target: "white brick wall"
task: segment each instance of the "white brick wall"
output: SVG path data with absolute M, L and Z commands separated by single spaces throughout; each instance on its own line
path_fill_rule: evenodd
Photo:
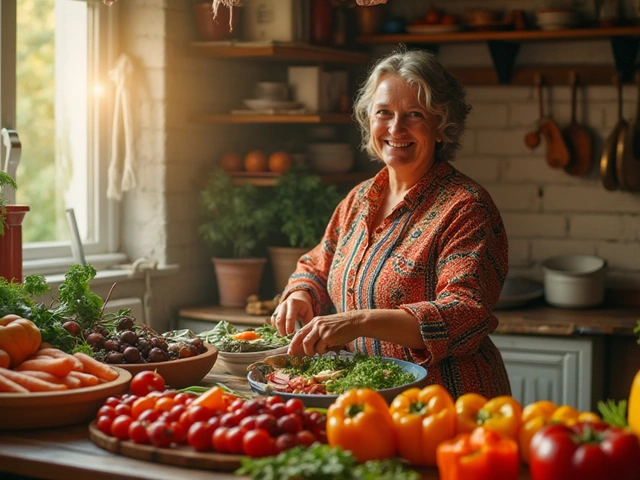
M 190 2 L 175 0 L 129 0 L 121 1 L 123 48 L 135 60 L 138 85 L 134 101 L 139 160 L 140 189 L 127 195 L 124 205 L 123 244 L 132 258 L 149 254 L 166 263 L 180 263 L 178 278 L 158 279 L 154 322 L 167 322 L 178 307 L 211 301 L 213 274 L 209 259 L 197 236 L 198 216 L 197 195 L 216 159 L 228 149 L 245 150 L 261 141 L 281 145 L 288 143 L 287 129 L 196 125 L 188 121 L 189 113 L 225 110 L 239 104 L 256 80 L 285 80 L 282 66 L 257 62 L 218 61 L 189 55 L 188 45 L 195 37 Z M 585 178 L 573 177 L 545 165 L 543 144 L 532 152 L 524 145 L 523 136 L 534 128 L 538 116 L 537 89 L 530 87 L 468 87 L 468 98 L 473 108 L 456 166 L 488 188 L 503 215 L 510 242 L 510 269 L 539 277 L 539 262 L 550 256 L 565 253 L 591 253 L 603 256 L 609 262 L 608 286 L 640 289 L 640 194 L 606 191 L 600 183 L 597 164 Z M 517 64 L 611 63 L 611 49 L 606 41 L 522 44 Z M 595 159 L 599 159 L 603 141 L 617 121 L 616 96 L 614 87 L 596 86 L 579 89 L 578 121 L 587 125 L 595 133 Z M 485 45 L 446 45 L 439 50 L 446 66 L 491 66 L 491 60 Z M 390 0 L 391 13 L 417 17 L 433 5 L 457 14 L 480 3 L 475 0 L 424 1 Z M 569 88 L 560 86 L 545 90 L 545 114 L 552 113 L 562 127 L 569 122 Z M 545 0 L 484 0 L 481 6 L 503 10 L 520 8 L 530 12 L 549 3 Z M 636 87 L 624 87 L 624 114 L 628 120 L 635 116 Z M 572 0 L 592 14 L 592 1 Z M 391 46 L 374 47 L 374 56 L 390 50 Z M 633 1 L 626 0 L 625 7 L 631 12 Z M 298 136 L 298 130 L 292 129 L 290 135 Z

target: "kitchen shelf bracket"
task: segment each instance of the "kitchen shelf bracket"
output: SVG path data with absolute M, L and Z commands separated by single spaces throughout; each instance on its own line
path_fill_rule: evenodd
M 512 76 L 516 58 L 519 51 L 520 43 L 492 40 L 488 40 L 487 43 L 494 66 L 497 77 L 500 84 L 509 84 Z
M 633 77 L 636 66 L 636 57 L 638 52 L 638 48 L 640 43 L 640 39 L 631 37 L 622 37 L 612 36 L 610 39 L 616 70 L 619 78 L 622 82 L 628 82 L 633 81 Z

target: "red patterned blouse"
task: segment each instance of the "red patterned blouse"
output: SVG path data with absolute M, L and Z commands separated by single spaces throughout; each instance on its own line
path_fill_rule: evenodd
M 473 391 L 488 398 L 510 393 L 509 381 L 501 355 L 488 336 L 499 323 L 491 310 L 498 300 L 508 268 L 508 243 L 501 217 L 489 194 L 479 185 L 446 162 L 438 162 L 409 192 L 388 217 L 373 231 L 371 226 L 388 183 L 389 175 L 386 166 L 373 178 L 355 187 L 336 209 L 320 244 L 301 258 L 283 296 L 303 289 L 312 295 L 315 316 L 334 309 L 338 312 L 361 309 L 402 309 L 412 314 L 419 321 L 424 344 L 424 349 L 409 349 L 394 343 L 361 336 L 349 345 L 355 351 L 412 361 L 427 368 L 429 382 L 444 385 L 454 398 Z

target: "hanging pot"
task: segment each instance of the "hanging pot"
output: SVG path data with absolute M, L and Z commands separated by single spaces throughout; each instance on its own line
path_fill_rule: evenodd
M 21 205 L 9 205 L 5 207 L 6 213 L 4 220 L 0 215 L 0 221 L 5 221 L 4 235 L 0 235 L 0 277 L 5 277 L 9 282 L 13 281 L 22 283 L 23 279 L 22 274 L 22 261 L 23 257 L 22 248 L 22 223 L 26 213 L 31 209 L 27 206 Z

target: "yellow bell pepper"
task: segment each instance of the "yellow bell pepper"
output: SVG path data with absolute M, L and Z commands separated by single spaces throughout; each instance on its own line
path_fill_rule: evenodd
M 550 423 L 552 416 L 557 409 L 557 405 L 550 401 L 543 400 L 526 405 L 522 412 L 521 425 L 518 436 L 518 440 L 521 458 L 525 463 L 529 463 L 529 448 L 533 435 L 544 426 Z
M 401 456 L 416 465 L 436 465 L 436 449 L 439 444 L 454 437 L 456 433 L 456 416 L 454 402 L 447 390 L 439 385 L 431 385 L 421 389 L 415 388 L 409 389 L 396 396 L 391 405 L 389 410 L 393 419 L 398 440 L 398 451 Z
M 632 383 L 628 404 L 628 424 L 631 430 L 638 436 L 640 436 L 640 369 L 636 374 Z
M 522 408 L 517 400 L 510 396 L 505 395 L 496 397 L 488 400 L 481 395 L 473 393 L 461 395 L 456 401 L 455 404 L 457 419 L 457 427 L 458 433 L 471 433 L 477 426 L 484 426 L 490 429 L 501 433 L 516 440 L 521 421 Z
M 568 426 L 576 425 L 575 424 L 581 422 L 602 423 L 602 419 L 596 414 L 588 411 L 584 412 L 579 411 L 573 407 L 568 405 L 562 405 L 553 412 L 550 422 L 561 423 Z
M 330 446 L 339 446 L 343 449 L 350 451 L 361 463 L 370 460 L 390 458 L 395 455 L 397 442 L 392 418 L 386 400 L 375 390 L 367 388 L 349 390 L 338 396 L 335 402 L 331 404 L 327 411 L 327 420 L 326 427 L 327 439 Z

